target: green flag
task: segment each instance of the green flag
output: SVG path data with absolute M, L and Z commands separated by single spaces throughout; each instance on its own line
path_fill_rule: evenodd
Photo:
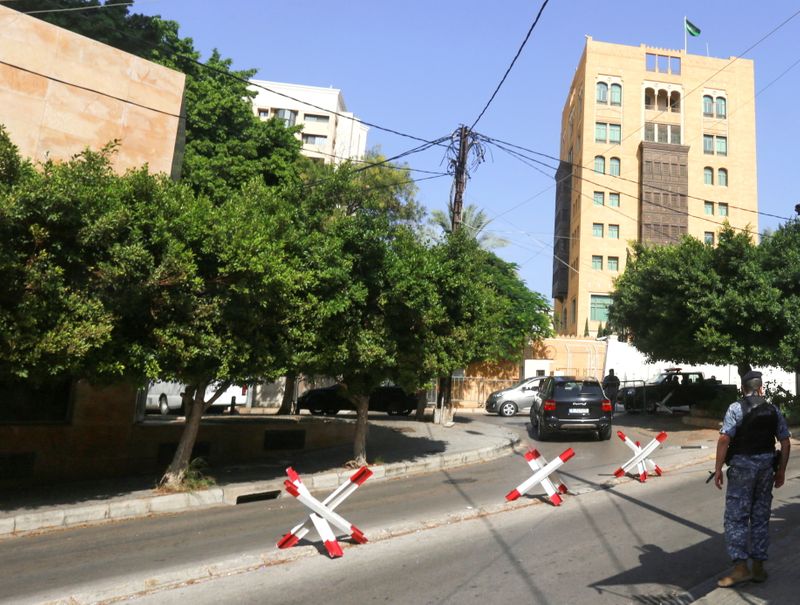
M 696 37 L 700 35 L 701 31 L 698 27 L 685 18 L 685 26 L 686 30 L 691 36 Z

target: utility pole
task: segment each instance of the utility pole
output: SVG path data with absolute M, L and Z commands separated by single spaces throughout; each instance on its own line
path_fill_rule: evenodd
M 454 193 L 452 207 L 451 228 L 453 234 L 461 228 L 463 209 L 463 198 L 467 176 L 467 164 L 470 146 L 470 129 L 462 124 L 459 129 L 459 144 L 455 159 L 453 160 L 454 186 Z M 442 408 L 439 415 L 439 423 L 446 426 L 452 426 L 453 422 L 452 389 L 452 371 L 444 380 L 440 380 L 440 389 L 444 388 L 444 396 L 439 398 L 442 402 Z

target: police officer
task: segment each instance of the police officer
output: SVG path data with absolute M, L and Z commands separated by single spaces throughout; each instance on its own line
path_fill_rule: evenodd
M 721 489 L 724 482 L 722 467 L 727 462 L 728 485 L 726 495 L 724 526 L 727 551 L 734 564 L 732 572 L 717 582 L 720 587 L 730 587 L 745 581 L 763 582 L 768 577 L 763 565 L 768 556 L 769 536 L 768 531 L 773 485 L 778 488 L 784 484 L 790 448 L 790 434 L 784 417 L 776 407 L 764 399 L 761 372 L 749 371 L 742 378 L 743 398 L 729 406 L 725 415 L 717 446 L 714 480 L 716 487 Z M 776 439 L 781 443 L 780 453 L 774 452 Z M 753 560 L 752 573 L 748 565 L 748 558 Z

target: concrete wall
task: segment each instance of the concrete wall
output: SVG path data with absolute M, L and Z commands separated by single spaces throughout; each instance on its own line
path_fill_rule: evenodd
M 121 143 L 113 161 L 115 169 L 121 172 L 147 163 L 152 171 L 175 175 L 174 158 L 180 153 L 183 142 L 178 135 L 185 78 L 182 74 L 0 5 L 0 124 L 4 125 L 23 156 L 40 161 L 50 158 L 65 160 L 89 147 L 96 150 L 116 139 Z

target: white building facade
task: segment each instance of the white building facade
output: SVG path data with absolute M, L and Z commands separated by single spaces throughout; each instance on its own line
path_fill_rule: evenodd
M 258 80 L 252 80 L 250 88 L 257 95 L 252 101 L 255 114 L 265 120 L 275 117 L 284 120 L 287 126 L 302 125 L 302 131 L 297 135 L 303 142 L 302 154 L 322 162 L 336 164 L 346 160 L 362 160 L 366 152 L 368 127 L 361 123 L 347 108 L 340 90 L 336 89 Z

